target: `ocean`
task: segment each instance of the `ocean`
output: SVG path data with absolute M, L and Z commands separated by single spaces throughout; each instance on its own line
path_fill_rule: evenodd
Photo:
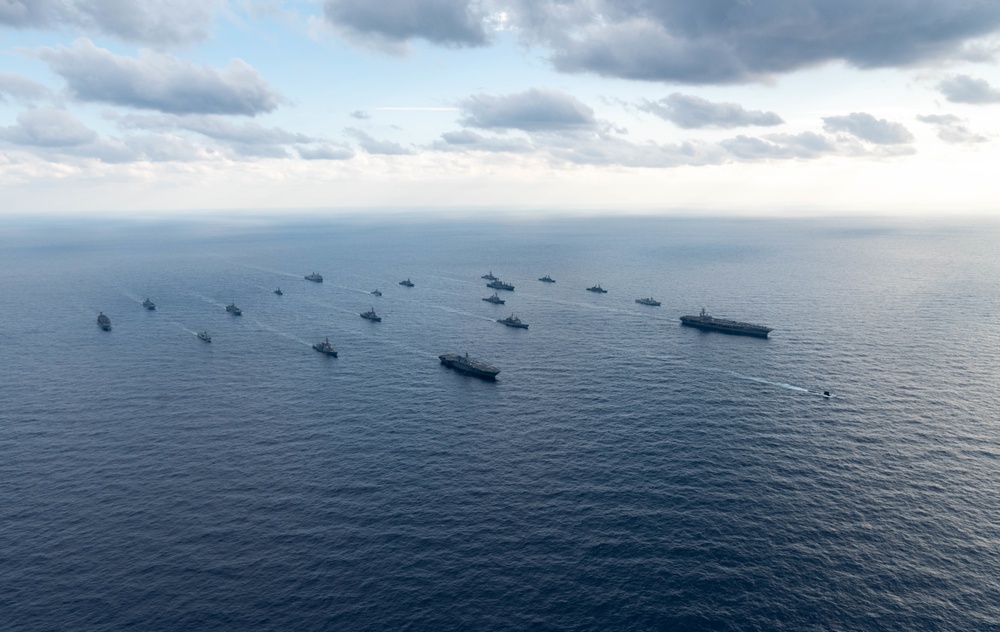
M 993 220 L 631 218 L 459 221 L 400 219 L 162 222 L 0 222 L 0 629 L 19 630 L 1000 630 L 1000 223 Z M 682 328 L 678 319 L 703 307 L 711 314 L 774 327 L 767 341 Z M 502 370 L 493 383 L 442 367 L 442 353 L 468 353 Z M 516 286 L 501 306 L 481 301 L 492 293 L 481 276 L 489 272 Z M 332 359 L 310 349 L 326 336 L 340 354 Z M 520 331 L 495 322 L 513 313 L 530 326 Z M 99 311 L 113 320 L 109 333 L 95 325 Z M 372 324 L 358 315 L 371 307 L 384 319 Z M 313 270 L 326 277 L 322 284 L 303 280 Z M 634 303 L 651 295 L 662 307 Z

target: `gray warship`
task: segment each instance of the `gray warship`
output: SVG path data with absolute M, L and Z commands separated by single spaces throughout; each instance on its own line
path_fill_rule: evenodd
M 377 315 L 373 307 L 367 311 L 360 314 L 361 317 L 373 322 L 381 322 L 381 317 Z
M 337 352 L 328 341 L 328 338 L 325 338 L 324 341 L 319 342 L 312 345 L 313 349 L 324 354 L 328 356 L 337 357 Z
M 97 318 L 97 323 L 100 328 L 105 331 L 110 331 L 112 327 L 109 317 L 100 312 Z
M 485 275 L 482 275 L 481 278 L 484 279 L 491 281 L 497 280 L 497 277 L 492 274 L 492 271 L 491 271 Z
M 319 274 L 314 271 L 314 272 L 304 277 L 307 280 L 315 282 L 323 282 L 323 277 Z
M 202 340 L 206 342 L 211 343 L 212 341 L 211 337 L 207 331 L 202 331 L 197 334 L 197 337 Z
M 484 362 L 469 357 L 467 353 L 464 356 L 459 354 L 444 354 L 439 356 L 441 363 L 451 368 L 467 374 L 489 380 L 493 380 L 500 371 L 500 370 Z
M 242 315 L 242 310 L 235 305 L 235 303 L 232 303 L 226 307 L 226 312 L 235 315 Z
M 151 311 L 156 309 L 156 306 L 148 297 L 143 301 L 142 306 L 148 310 L 152 310 Z
M 279 286 L 273 293 L 279 296 L 283 295 L 283 293 Z
M 519 328 L 528 329 L 528 324 L 524 323 L 517 317 L 512 314 L 510 316 L 502 319 L 497 319 L 497 322 L 513 328 Z
M 550 277 L 549 275 L 546 275 L 542 277 L 537 280 L 548 283 L 555 283 L 555 280 Z
M 506 302 L 498 296 L 496 292 L 492 296 L 480 299 L 494 304 L 503 304 Z
M 680 318 L 683 325 L 705 330 L 737 335 L 742 335 L 766 338 L 773 329 L 765 326 L 712 317 L 707 314 L 703 307 L 698 316 L 687 315 Z
M 661 302 L 657 301 L 654 298 L 650 297 L 648 298 L 642 298 L 634 300 L 636 303 L 651 306 L 661 306 Z
M 607 293 L 607 290 L 605 290 L 599 285 L 601 284 L 597 284 L 597 285 L 587 288 L 587 291 L 598 293 Z
M 414 287 L 414 285 L 410 280 L 408 277 L 406 280 L 399 282 L 399 286 L 400 285 L 407 287 Z
M 494 279 L 486 286 L 494 289 L 512 291 L 514 290 L 514 285 L 506 283 L 498 279 Z

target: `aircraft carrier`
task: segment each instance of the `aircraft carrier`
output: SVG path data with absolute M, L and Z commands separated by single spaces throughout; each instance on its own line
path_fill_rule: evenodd
M 712 317 L 707 314 L 703 307 L 699 316 L 686 315 L 680 318 L 683 325 L 697 328 L 702 330 L 764 338 L 768 338 L 768 334 L 774 329 L 765 326 Z

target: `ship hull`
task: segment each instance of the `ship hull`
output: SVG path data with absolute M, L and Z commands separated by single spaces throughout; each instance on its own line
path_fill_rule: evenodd
M 695 316 L 684 316 L 680 318 L 683 325 L 699 329 L 705 331 L 710 331 L 734 335 L 738 335 L 762 338 L 767 339 L 771 329 L 747 324 L 732 322 L 717 322 L 707 321 Z

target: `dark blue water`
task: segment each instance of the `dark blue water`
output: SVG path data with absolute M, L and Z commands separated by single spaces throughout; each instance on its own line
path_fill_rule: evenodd
M 0 228 L 0 623 L 4 630 L 470 630 L 559 629 L 1000 630 L 1000 224 L 985 222 L 618 220 L 540 223 L 224 224 L 130 226 L 90 223 L 37 226 L 8 222 Z M 705 333 L 679 326 L 678 317 L 705 307 L 713 314 L 774 326 L 770 341 Z M 469 378 L 439 365 L 438 354 L 466 351 L 502 369 L 496 384 Z M 517 286 L 503 307 L 482 302 L 488 270 Z M 341 356 L 327 359 L 309 347 L 328 335 Z M 512 312 L 531 325 L 526 332 L 495 323 Z M 357 315 L 373 305 L 384 321 L 371 324 Z M 112 317 L 111 333 L 96 328 L 98 310 Z M 659 309 L 633 303 L 650 294 L 664 303 Z M 323 285 L 302 280 L 313 269 L 326 276 Z M 231 300 L 245 311 L 241 318 L 224 313 Z M 610 291 L 602 296 L 584 291 L 597 282 Z M 153 313 L 139 306 L 147 295 L 159 306 Z M 210 345 L 194 337 L 202 329 L 214 336 Z

